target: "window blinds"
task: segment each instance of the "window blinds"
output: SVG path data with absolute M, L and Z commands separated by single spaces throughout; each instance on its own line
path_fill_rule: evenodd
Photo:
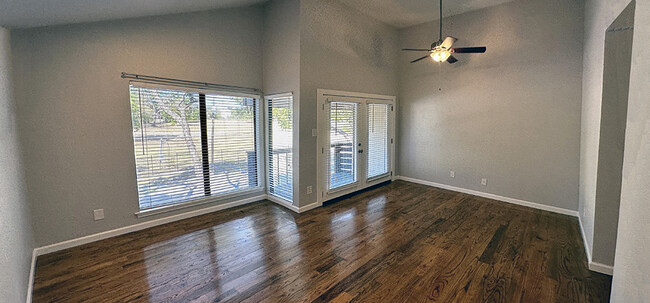
M 389 144 L 388 122 L 390 107 L 388 104 L 368 104 L 368 134 L 367 173 L 367 177 L 371 178 L 387 174 L 389 169 L 389 156 L 388 152 Z
M 329 115 L 329 127 L 330 145 L 328 155 L 329 172 L 328 173 L 328 188 L 333 189 L 357 182 L 357 155 L 356 151 L 357 139 L 357 118 L 358 104 L 351 102 L 330 102 Z
M 293 114 L 292 110 L 293 104 L 293 95 L 282 95 L 275 97 L 267 98 L 268 146 L 268 189 L 269 193 L 289 201 L 293 201 L 293 149 Z
M 257 125 L 256 98 L 201 93 L 179 89 L 155 88 L 144 85 L 131 84 L 130 91 L 136 170 L 140 209 L 144 210 L 258 187 Z
M 258 167 L 257 156 L 256 99 L 250 98 L 206 94 L 207 122 L 207 142 L 209 159 L 211 195 L 216 195 L 258 187 Z

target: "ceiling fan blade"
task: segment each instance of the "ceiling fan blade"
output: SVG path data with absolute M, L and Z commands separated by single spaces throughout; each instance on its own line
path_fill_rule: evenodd
M 448 63 L 451 64 L 456 63 L 458 61 L 454 56 L 450 56 L 447 60 Z
M 454 53 L 485 53 L 486 51 L 486 47 L 465 47 L 461 48 L 453 48 Z
M 423 57 L 422 57 L 414 60 L 409 63 L 414 63 L 422 60 L 427 58 L 428 57 L 430 56 L 428 55 Z
M 406 51 L 432 51 L 429 49 L 415 49 L 409 48 L 405 48 L 401 50 Z
M 442 47 L 446 49 L 450 49 L 453 45 L 458 39 L 457 39 L 453 37 L 449 36 L 445 38 L 441 44 L 441 48 Z

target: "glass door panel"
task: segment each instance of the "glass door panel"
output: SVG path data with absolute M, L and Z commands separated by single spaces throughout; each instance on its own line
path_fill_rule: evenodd
M 358 104 L 353 102 L 331 102 L 329 105 L 329 129 L 328 172 L 328 190 L 344 187 L 358 182 L 358 158 L 357 154 L 358 134 Z
M 368 132 L 367 155 L 367 178 L 370 179 L 385 175 L 389 173 L 389 142 L 390 138 L 389 133 L 389 124 L 390 104 L 377 104 L 369 103 L 367 106 L 367 115 L 368 124 L 367 128 Z

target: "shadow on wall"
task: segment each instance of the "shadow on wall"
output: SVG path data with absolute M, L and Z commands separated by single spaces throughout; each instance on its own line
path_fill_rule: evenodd
M 358 59 L 364 63 L 373 66 L 381 68 L 392 66 L 391 52 L 388 48 L 393 46 L 384 41 L 384 34 L 376 31 L 368 34 L 367 29 L 375 27 L 369 23 L 369 20 L 354 17 L 354 12 L 351 8 L 329 1 L 316 1 L 309 14 L 313 19 L 308 25 L 319 30 L 309 30 L 306 32 L 311 33 L 319 32 L 320 36 L 316 37 L 311 37 L 313 41 L 317 41 L 323 48 L 342 56 Z

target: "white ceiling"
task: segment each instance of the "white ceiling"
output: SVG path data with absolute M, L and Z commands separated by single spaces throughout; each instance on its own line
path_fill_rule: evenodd
M 267 1 L 268 0 L 0 0 L 0 27 L 20 28 L 119 19 L 137 17 L 160 15 L 250 5 Z M 343 3 L 388 24 L 401 28 L 434 20 L 438 18 L 438 0 L 338 0 Z M 443 6 L 443 15 L 448 16 L 512 1 L 514 0 L 446 0 Z
M 439 0 L 338 0 L 341 2 L 385 23 L 392 25 L 398 28 L 402 28 L 439 19 Z M 443 0 L 443 16 L 445 17 L 459 14 L 505 3 L 514 0 Z
M 35 27 L 39 26 L 63 24 L 87 22 L 128 18 L 169 14 L 250 5 L 267 1 L 265 0 L 0 0 L 0 26 L 15 28 Z

